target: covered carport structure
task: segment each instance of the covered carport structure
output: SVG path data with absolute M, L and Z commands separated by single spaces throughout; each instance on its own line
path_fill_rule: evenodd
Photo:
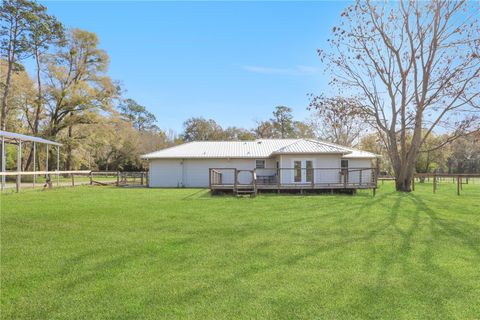
M 21 184 L 22 168 L 22 148 L 28 143 L 33 145 L 33 172 L 28 172 L 33 175 L 33 184 L 35 185 L 36 174 L 46 174 L 48 177 L 49 171 L 48 172 L 49 164 L 49 146 L 56 148 L 57 157 L 56 162 L 56 169 L 59 173 L 60 155 L 60 150 L 61 144 L 57 142 L 33 136 L 4 131 L 0 131 L 1 149 L 1 189 L 6 188 L 6 176 L 11 175 L 16 176 L 16 187 L 18 192 Z M 7 172 L 6 167 L 6 144 L 12 144 L 17 146 L 17 161 L 16 172 Z M 46 150 L 45 167 L 45 172 L 36 172 L 37 164 L 37 152 L 39 145 L 44 145 Z

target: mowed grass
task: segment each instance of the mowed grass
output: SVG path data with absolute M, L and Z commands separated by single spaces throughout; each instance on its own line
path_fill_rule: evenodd
M 1 319 L 263 319 L 267 318 L 286 319 L 330 318 L 347 319 L 371 318 L 394 319 L 476 319 L 480 317 L 480 183 L 464 185 L 462 196 L 456 196 L 454 184 L 442 183 L 435 195 L 430 184 L 417 184 L 417 191 L 407 194 L 394 192 L 392 183 L 385 183 L 374 198 L 371 192 L 363 191 L 354 196 L 342 195 L 303 196 L 297 195 L 262 195 L 256 198 L 211 197 L 206 190 L 131 189 L 108 187 L 81 187 L 1 195 Z

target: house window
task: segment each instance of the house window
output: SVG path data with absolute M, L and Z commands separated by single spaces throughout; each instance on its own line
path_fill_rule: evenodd
M 265 167 L 265 160 L 256 160 L 256 169 L 264 169 Z
M 344 168 L 348 169 L 348 160 L 341 160 L 341 168 Z

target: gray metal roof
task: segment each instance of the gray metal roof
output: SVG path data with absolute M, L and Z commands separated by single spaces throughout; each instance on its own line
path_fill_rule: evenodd
M 168 148 L 141 156 L 144 159 L 187 159 L 196 158 L 200 159 L 217 158 L 268 158 L 276 154 L 337 154 L 346 155 L 359 150 L 344 147 L 321 141 L 306 139 L 260 139 L 252 141 L 203 141 L 191 142 Z M 362 151 L 365 159 L 369 153 L 370 158 L 376 158 L 374 154 Z
M 19 141 L 26 142 L 36 142 L 44 144 L 59 146 L 62 146 L 62 144 L 52 141 L 37 137 L 16 133 L 9 132 L 5 131 L 0 131 L 0 138 L 5 138 L 5 140 L 19 142 Z
M 315 154 L 320 153 L 327 154 L 345 154 L 350 152 L 343 147 L 330 144 L 315 140 L 305 139 L 299 139 L 293 143 L 272 152 L 274 154 Z

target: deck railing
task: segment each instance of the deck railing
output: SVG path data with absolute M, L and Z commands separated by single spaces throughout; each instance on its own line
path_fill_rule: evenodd
M 230 168 L 210 168 L 210 188 L 218 188 L 222 187 L 235 189 L 239 187 L 248 186 L 253 186 L 266 189 L 285 188 L 310 188 L 314 189 L 321 188 L 343 188 L 347 189 L 364 188 L 377 188 L 377 181 L 376 168 L 364 167 L 360 168 L 269 168 L 248 170 L 244 169 Z

